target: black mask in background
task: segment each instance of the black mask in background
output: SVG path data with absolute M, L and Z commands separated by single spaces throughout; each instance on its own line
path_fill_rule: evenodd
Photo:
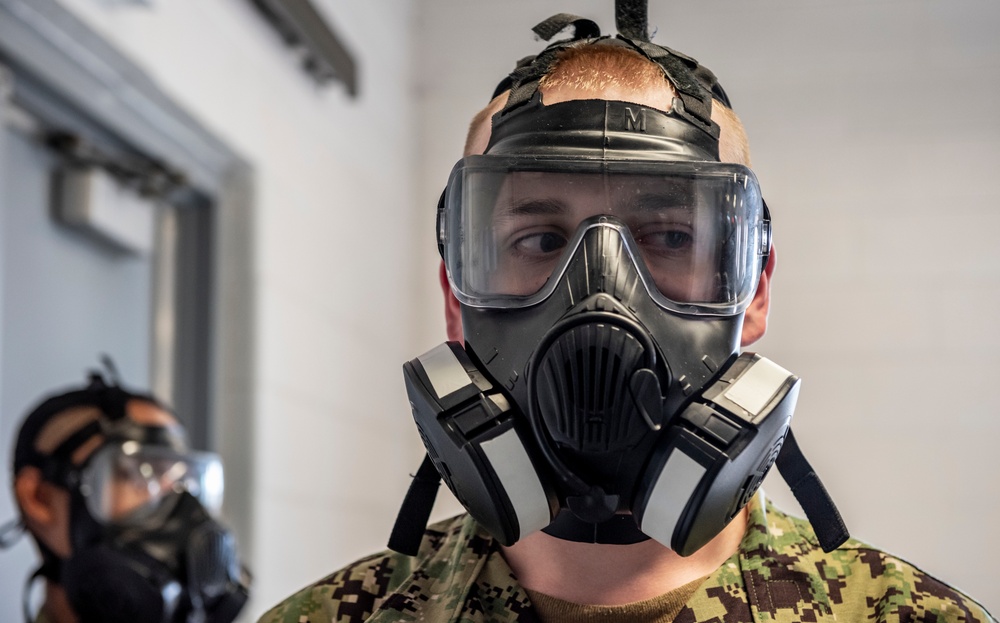
M 73 526 L 73 555 L 62 564 L 61 582 L 82 623 L 150 622 L 177 623 L 230 623 L 247 601 L 248 593 L 232 534 L 212 518 L 195 497 L 186 492 L 181 493 L 140 524 L 126 527 L 103 527 L 90 517 L 81 495 L 74 491 L 71 515 Z

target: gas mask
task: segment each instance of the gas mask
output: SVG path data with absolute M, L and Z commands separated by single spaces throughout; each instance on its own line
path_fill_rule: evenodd
M 221 505 L 222 469 L 217 457 L 208 453 L 180 452 L 163 443 L 166 430 L 149 427 L 133 427 L 126 435 L 115 434 L 80 470 L 79 483 L 71 487 L 71 527 L 72 556 L 63 563 L 60 581 L 81 621 L 231 622 L 236 617 L 248 597 L 233 535 L 213 517 Z
M 107 416 L 79 429 L 50 454 L 31 458 L 30 462 L 40 467 L 44 478 L 70 491 L 70 557 L 63 560 L 42 546 L 44 564 L 37 574 L 61 584 L 81 623 L 96 622 L 228 623 L 234 620 L 248 598 L 248 577 L 239 560 L 234 535 L 215 518 L 222 503 L 223 471 L 217 454 L 187 450 L 181 427 L 144 426 L 124 415 L 124 408 L 101 404 Z M 97 434 L 103 436 L 103 443 L 79 466 L 68 460 L 76 449 Z M 112 398 L 103 402 L 125 402 L 125 393 L 115 387 L 92 388 L 87 392 L 110 393 Z
M 508 545 L 537 530 L 572 541 L 626 544 L 652 538 L 686 557 L 710 541 L 742 510 L 776 460 L 816 528 L 824 548 L 834 548 L 848 536 L 831 501 L 790 437 L 789 425 L 800 385 L 798 377 L 758 354 L 738 352 L 744 314 L 753 299 L 770 250 L 770 217 L 754 174 L 746 166 L 719 162 L 719 126 L 711 120 L 712 93 L 729 102 L 712 74 L 687 57 L 650 43 L 632 19 L 639 3 L 618 2 L 620 37 L 600 38 L 593 22 L 561 14 L 535 28 L 543 36 L 573 23 L 578 37 L 554 44 L 532 60 L 522 62 L 505 85 L 511 92 L 505 108 L 494 116 L 490 141 L 483 155 L 466 157 L 455 166 L 438 208 L 438 241 L 451 287 L 460 304 L 466 344 L 446 343 L 404 365 L 404 376 L 415 421 L 428 453 L 401 511 L 389 547 L 405 553 L 415 552 L 439 474 L 470 514 L 502 544 Z M 545 105 L 537 86 L 562 48 L 576 45 L 625 45 L 659 64 L 679 92 L 668 112 L 621 101 L 577 100 Z

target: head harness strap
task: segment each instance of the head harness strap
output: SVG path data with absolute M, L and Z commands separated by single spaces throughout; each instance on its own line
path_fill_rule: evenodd
M 645 41 L 650 41 L 650 36 L 648 30 L 648 0 L 616 0 L 615 4 L 616 16 L 616 28 L 621 35 L 629 39 Z
M 48 455 L 40 455 L 40 466 L 43 478 L 47 481 L 68 489 L 72 487 L 79 476 L 77 468 L 72 461 L 72 454 L 85 443 L 95 436 L 101 433 L 102 429 L 99 420 L 94 420 L 76 431 L 68 437 L 54 450 Z
M 538 90 L 538 85 L 541 78 L 549 73 L 560 51 L 567 48 L 572 47 L 580 42 L 590 43 L 601 39 L 577 39 L 575 35 L 574 38 L 555 42 L 551 44 L 535 57 L 520 65 L 509 75 L 510 85 L 510 94 L 504 108 L 500 114 L 505 115 L 531 100 Z
M 533 30 L 542 40 L 549 41 L 558 33 L 570 26 L 574 28 L 573 37 L 553 42 L 536 56 L 522 58 L 517 64 L 513 72 L 500 83 L 494 92 L 495 97 L 509 88 L 511 93 L 500 115 L 504 116 L 531 100 L 537 91 L 541 78 L 549 73 L 563 50 L 584 45 L 625 45 L 659 66 L 676 89 L 684 111 L 691 116 L 710 133 L 718 137 L 719 128 L 710 120 L 713 95 L 728 107 L 729 101 L 714 74 L 691 57 L 666 47 L 651 43 L 648 31 L 647 0 L 616 0 L 616 26 L 620 34 L 614 39 L 601 35 L 599 27 L 594 21 L 567 13 L 557 14 L 536 25 Z
M 551 17 L 536 25 L 531 29 L 546 42 L 570 25 L 574 27 L 574 35 L 572 40 L 577 40 L 585 38 L 597 38 L 601 36 L 600 29 L 596 22 L 582 17 L 567 13 L 561 13 Z
M 619 35 L 618 39 L 624 42 L 651 61 L 660 66 L 669 80 L 674 85 L 686 111 L 694 116 L 703 124 L 711 126 L 712 93 L 698 78 L 695 72 L 699 65 L 695 59 L 666 47 L 660 46 L 647 41 L 637 40 Z M 718 127 L 714 134 L 718 136 Z

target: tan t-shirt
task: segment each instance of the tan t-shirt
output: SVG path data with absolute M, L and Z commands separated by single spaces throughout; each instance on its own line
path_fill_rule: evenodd
M 671 623 L 705 579 L 700 578 L 667 593 L 648 600 L 613 606 L 576 604 L 531 590 L 525 589 L 540 619 L 546 623 Z

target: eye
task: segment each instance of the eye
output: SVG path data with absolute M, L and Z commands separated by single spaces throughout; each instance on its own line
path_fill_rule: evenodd
M 558 251 L 565 247 L 567 243 L 567 239 L 562 235 L 556 232 L 548 231 L 525 234 L 515 239 L 512 245 L 513 249 L 519 254 L 531 257 L 536 256 L 545 256 Z
M 671 227 L 655 231 L 644 233 L 637 240 L 640 246 L 653 252 L 670 253 L 674 253 L 682 251 L 689 248 L 693 245 L 694 241 L 692 234 L 687 228 L 681 227 Z

